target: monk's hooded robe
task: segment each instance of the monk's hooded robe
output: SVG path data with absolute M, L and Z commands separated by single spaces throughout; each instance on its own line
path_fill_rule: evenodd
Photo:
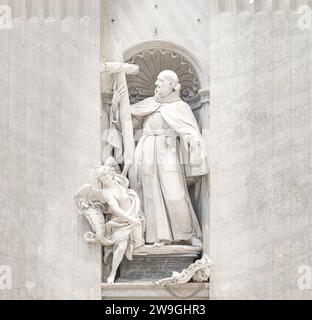
M 134 164 L 130 178 L 131 186 L 140 196 L 146 223 L 146 243 L 153 243 L 161 241 L 177 241 L 190 240 L 193 236 L 201 238 L 201 230 L 195 213 L 192 206 L 187 187 L 186 178 L 208 174 L 207 157 L 203 140 L 196 120 L 189 105 L 181 100 L 179 92 L 177 91 L 164 99 L 151 97 L 131 106 L 131 111 L 135 129 L 143 129 L 135 150 Z

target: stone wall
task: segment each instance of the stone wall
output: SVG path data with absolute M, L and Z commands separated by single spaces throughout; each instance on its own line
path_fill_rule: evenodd
M 307 1 L 254 1 L 254 5 L 248 1 L 213 1 L 210 8 L 210 29 L 211 129 L 210 152 L 211 178 L 211 222 L 210 254 L 216 265 L 211 281 L 211 298 L 252 299 L 312 298 L 311 291 L 300 291 L 297 285 L 299 265 L 311 265 L 312 258 L 311 243 L 312 206 L 311 197 L 312 186 L 311 167 L 311 75 L 311 30 L 300 30 L 297 23 L 299 17 L 296 13 L 299 4 L 307 4 Z
M 99 0 L 67 1 L 1 1 L 0 5 L 9 4 L 13 10 L 13 30 L 0 30 L 0 143 L 1 147 L 0 158 L 0 195 L 1 199 L 0 228 L 0 266 L 9 266 L 12 276 L 12 285 L 10 290 L 0 290 L 0 299 L 100 299 L 101 256 L 99 248 L 90 246 L 83 241 L 83 232 L 88 229 L 87 224 L 77 216 L 73 207 L 73 195 L 82 184 L 87 182 L 89 168 L 100 164 L 100 112 L 101 108 L 100 91 L 100 76 L 95 65 L 100 59 L 100 31 Z M 6 274 L 1 273 L 1 284 Z

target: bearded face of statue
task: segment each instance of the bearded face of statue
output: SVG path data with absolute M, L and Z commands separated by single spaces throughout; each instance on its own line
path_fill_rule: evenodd
M 173 93 L 175 89 L 174 88 L 178 83 L 178 79 L 176 74 L 172 71 L 167 70 L 160 73 L 155 84 L 156 88 L 155 93 L 157 97 L 161 98 L 165 98 Z

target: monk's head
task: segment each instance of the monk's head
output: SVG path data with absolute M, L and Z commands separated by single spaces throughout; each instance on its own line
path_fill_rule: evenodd
M 180 86 L 178 77 L 176 73 L 170 70 L 164 70 L 158 75 L 156 83 L 155 82 L 156 88 L 155 93 L 157 97 L 161 98 L 165 98 L 175 92 L 180 90 Z

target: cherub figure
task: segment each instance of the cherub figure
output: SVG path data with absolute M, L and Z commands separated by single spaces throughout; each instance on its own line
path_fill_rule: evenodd
M 119 167 L 114 158 L 110 157 L 102 167 L 90 170 L 90 176 L 91 184 L 87 184 L 81 187 L 75 196 L 75 202 L 78 213 L 84 215 L 87 219 L 94 233 L 88 232 L 85 236 L 86 241 L 99 243 L 104 246 L 104 263 L 106 263 L 110 254 L 113 254 L 112 266 L 110 275 L 107 280 L 108 283 L 114 283 L 117 270 L 122 260 L 124 255 L 131 261 L 134 248 L 144 245 L 144 221 L 143 214 L 140 208 L 140 202 L 139 198 L 135 192 L 128 188 L 129 182 L 127 178 L 121 175 Z

